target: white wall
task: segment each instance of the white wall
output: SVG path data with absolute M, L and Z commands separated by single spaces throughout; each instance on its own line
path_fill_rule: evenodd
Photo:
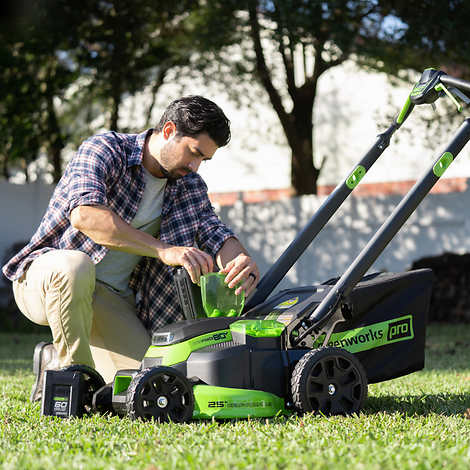
M 285 287 L 319 282 L 343 273 L 399 202 L 402 196 L 377 196 L 373 197 L 350 197 L 305 252 L 280 286 Z M 466 253 L 470 251 L 470 189 L 463 193 L 429 194 L 377 260 L 370 271 L 387 271 L 398 272 L 408 269 L 412 262 L 422 257 L 437 255 L 446 252 Z M 263 273 L 274 262 L 325 199 L 312 196 L 299 198 L 276 202 L 244 205 L 240 203 L 233 207 L 222 208 L 221 216 L 232 224 L 242 240 L 254 255 Z
M 281 285 L 285 287 L 296 284 L 307 284 L 325 280 L 344 271 L 400 200 L 400 196 L 377 196 L 373 197 L 350 197 L 301 258 Z M 437 255 L 447 251 L 461 253 L 470 252 L 470 189 L 463 193 L 429 194 L 413 216 L 376 262 L 374 270 L 401 271 L 407 269 L 413 261 L 425 256 Z M 274 260 L 278 257 L 323 201 L 322 197 L 306 196 L 301 198 L 272 202 L 249 204 L 238 202 L 233 206 L 222 207 L 219 211 L 221 218 L 233 228 L 259 264 L 261 271 L 265 272 Z M 45 210 L 53 187 L 39 184 L 19 185 L 0 183 L 0 217 L 2 221 L 2 230 L 0 236 L 0 255 L 13 243 L 28 239 L 37 227 Z
M 6 250 L 14 243 L 28 241 L 38 226 L 45 211 L 54 188 L 53 186 L 37 182 L 25 185 L 8 183 L 4 181 L 0 181 L 0 218 L 1 222 L 0 243 L 0 261 L 2 261 Z
M 220 105 L 232 122 L 232 140 L 228 146 L 219 150 L 212 161 L 201 166 L 201 172 L 211 191 L 218 192 L 290 187 L 291 150 L 288 146 L 278 118 L 270 104 L 266 93 L 259 84 L 254 81 L 243 86 L 234 83 L 233 90 L 218 87 L 203 74 L 196 78 L 186 79 L 184 73 L 173 73 L 159 91 L 153 117 L 156 122 L 169 102 L 182 94 L 203 94 Z M 399 86 L 393 86 L 385 74 L 366 71 L 349 61 L 341 66 L 330 69 L 320 77 L 314 112 L 314 126 L 315 158 L 317 167 L 326 156 L 326 161 L 319 178 L 319 185 L 337 184 L 376 140 L 377 134 L 385 131 L 402 108 L 413 85 L 403 83 Z M 378 182 L 416 179 L 427 164 L 437 157 L 441 149 L 450 139 L 453 132 L 442 123 L 437 126 L 437 115 L 444 114 L 450 99 L 444 98 L 436 103 L 437 111 L 433 111 L 430 105 L 417 106 L 402 128 L 394 136 L 390 147 L 364 178 L 364 182 Z M 146 108 L 150 96 L 144 92 L 126 101 L 121 113 L 120 126 L 145 126 L 141 110 Z M 459 176 L 470 176 L 470 146 L 466 147 L 446 173 L 446 177 Z M 231 92 L 238 89 L 242 95 L 238 104 L 234 99 Z M 289 99 L 285 98 L 286 109 L 290 109 Z M 459 123 L 463 120 L 462 116 L 457 119 Z

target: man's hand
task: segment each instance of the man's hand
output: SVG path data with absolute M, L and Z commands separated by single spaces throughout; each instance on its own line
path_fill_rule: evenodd
M 226 264 L 226 265 L 220 272 L 226 274 L 225 281 L 230 288 L 238 287 L 234 293 L 238 294 L 244 291 L 247 298 L 255 288 L 258 282 L 260 275 L 256 264 L 251 257 L 244 253 L 240 253 L 236 257 Z
M 105 206 L 78 206 L 71 211 L 71 225 L 82 232 L 95 242 L 111 249 L 144 256 L 159 258 L 164 263 L 171 266 L 183 266 L 188 272 L 193 282 L 198 284 L 200 276 L 213 271 L 214 261 L 210 255 L 194 247 L 180 247 L 167 244 L 142 231 L 136 229 L 126 222 L 109 208 Z
M 194 247 L 188 247 L 168 246 L 158 250 L 158 254 L 161 261 L 166 264 L 172 266 L 183 266 L 189 274 L 192 282 L 198 284 L 200 276 L 212 272 L 214 267 L 214 262 L 211 256 L 201 250 Z

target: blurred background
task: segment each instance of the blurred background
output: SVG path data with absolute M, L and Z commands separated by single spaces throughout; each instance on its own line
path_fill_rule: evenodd
M 201 94 L 217 102 L 232 121 L 232 142 L 200 171 L 209 186 L 212 200 L 221 217 L 235 228 L 265 273 L 336 184 L 343 179 L 400 110 L 424 68 L 434 67 L 470 80 L 470 3 L 463 0 L 328 1 L 310 0 L 181 0 L 172 3 L 158 0 L 8 0 L 1 3 L 0 54 L 0 215 L 2 222 L 0 253 L 5 261 L 27 241 L 39 223 L 54 188 L 81 141 L 91 135 L 107 130 L 135 133 L 154 126 L 170 101 L 183 95 Z M 281 287 L 322 281 L 343 271 L 421 173 L 428 168 L 463 119 L 449 100 L 441 99 L 434 110 L 429 106 L 418 107 L 352 197 L 289 273 Z M 470 299 L 450 297 L 448 286 L 458 283 L 457 294 L 469 288 L 467 253 L 470 249 L 468 216 L 470 163 L 468 147 L 374 266 L 373 270 L 406 270 L 414 264 L 434 265 L 435 273 L 442 269 L 441 315 L 470 322 Z M 9 285 L 3 277 L 0 299 L 4 309 L 14 310 Z M 7 329 L 18 324 L 13 314 L 4 321 Z

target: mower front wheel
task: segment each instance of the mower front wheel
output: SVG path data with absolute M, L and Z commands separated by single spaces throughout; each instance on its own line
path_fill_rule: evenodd
M 160 366 L 142 370 L 133 378 L 127 392 L 126 403 L 128 416 L 132 419 L 140 418 L 146 420 L 154 419 L 160 422 L 185 422 L 191 419 L 194 411 L 194 403 L 193 386 L 185 376 L 176 370 L 169 367 Z
M 294 368 L 291 379 L 291 391 L 294 404 L 298 411 L 320 413 L 326 415 L 346 415 L 359 412 L 367 396 L 367 376 L 361 363 L 354 355 L 343 349 L 331 347 L 325 347 L 310 351 L 301 358 Z

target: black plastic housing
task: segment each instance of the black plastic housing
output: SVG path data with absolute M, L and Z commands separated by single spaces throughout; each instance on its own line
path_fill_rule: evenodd
M 424 347 L 426 323 L 433 278 L 432 270 L 424 269 L 397 274 L 387 273 L 368 276 L 358 283 L 342 305 L 349 315 L 347 322 L 337 324 L 334 334 L 357 329 L 364 329 L 364 337 L 373 326 L 381 322 L 390 322 L 393 327 L 396 319 L 405 317 L 413 332 L 413 337 L 397 337 L 395 342 L 355 353 L 365 369 L 369 383 L 379 382 L 404 375 L 424 368 Z M 310 348 L 286 349 L 285 332 L 278 337 L 254 337 L 233 331 L 231 341 L 223 342 L 192 352 L 187 360 L 172 366 L 193 381 L 216 386 L 261 390 L 273 393 L 279 396 L 288 397 L 291 371 L 297 362 Z M 322 301 L 334 286 L 333 280 L 325 284 L 285 290 L 248 312 L 241 319 L 276 319 L 287 325 L 308 316 Z M 160 329 L 156 332 L 172 339 L 172 344 L 215 331 L 229 328 L 231 323 L 241 318 L 201 319 L 176 323 Z M 142 367 L 151 367 L 160 365 L 161 358 L 145 358 Z
M 68 372 L 53 370 L 48 370 L 44 372 L 44 381 L 41 408 L 41 414 L 48 416 L 55 416 L 64 418 L 68 418 L 74 416 L 81 417 L 84 411 L 81 401 L 84 386 L 82 374 L 78 372 Z

